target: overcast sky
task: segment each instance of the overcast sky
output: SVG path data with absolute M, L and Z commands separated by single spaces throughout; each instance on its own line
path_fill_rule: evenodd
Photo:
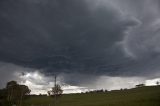
M 17 80 L 19 83 L 28 85 L 31 89 L 33 93 L 44 93 L 54 85 L 54 75 L 58 75 L 58 82 L 62 85 L 66 93 L 73 92 L 79 92 L 95 89 L 110 89 L 130 88 L 140 83 L 145 83 L 148 85 L 154 85 L 156 81 L 160 81 L 160 12 L 160 0 L 0 0 L 0 88 L 5 87 L 6 82 L 12 80 Z

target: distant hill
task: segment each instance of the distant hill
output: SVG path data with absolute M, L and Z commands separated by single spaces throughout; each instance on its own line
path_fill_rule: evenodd
M 135 88 L 126 90 L 119 90 L 107 92 L 95 93 L 77 94 L 65 94 L 58 98 L 57 102 L 57 106 L 160 106 L 160 86 L 147 86 L 149 87 L 144 86 L 144 87 Z M 52 106 L 54 106 L 54 98 L 46 96 L 32 96 L 27 100 L 25 101 L 24 106 L 26 105 L 27 106 L 33 104 L 36 106 L 41 105 L 45 106 L 49 106 L 49 104 Z

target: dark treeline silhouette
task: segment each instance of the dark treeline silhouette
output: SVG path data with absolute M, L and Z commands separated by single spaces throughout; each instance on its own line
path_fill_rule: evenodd
M 144 84 L 139 84 L 135 86 L 136 88 L 140 87 L 144 87 L 146 85 Z
M 108 92 L 108 90 L 105 90 L 102 89 L 98 90 L 87 91 L 84 93 L 99 93 Z
M 22 106 L 22 101 L 29 95 L 31 91 L 28 87 L 29 86 L 23 85 L 18 84 L 16 81 L 11 81 L 7 83 L 6 88 L 0 90 L 0 106 L 10 106 L 14 105 L 18 106 Z

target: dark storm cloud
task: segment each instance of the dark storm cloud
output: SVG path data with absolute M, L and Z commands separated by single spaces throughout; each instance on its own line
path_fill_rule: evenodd
M 38 68 L 46 70 L 52 70 L 58 72 L 70 72 L 77 71 L 81 73 L 116 73 L 116 70 L 120 68 L 117 64 L 122 64 L 128 61 L 124 56 L 120 50 L 114 48 L 115 43 L 122 40 L 124 36 L 124 32 L 130 27 L 136 24 L 135 20 L 129 19 L 124 20 L 124 19 L 119 12 L 110 6 L 103 6 L 93 7 L 89 5 L 89 3 L 84 0 L 72 0 L 68 1 L 62 0 L 55 0 L 51 1 L 47 0 L 46 1 L 38 0 L 33 1 L 29 0 L 17 0 L 15 1 L 11 0 L 6 1 L 1 1 L 0 6 L 0 61 L 7 62 L 28 67 Z
M 160 17 L 158 12 L 159 8 L 158 1 L 140 0 L 142 1 L 124 0 L 77 0 L 14 0 L 1 0 L 0 3 L 0 61 L 8 63 L 12 63 L 21 66 L 44 70 L 47 73 L 73 73 L 103 75 L 130 75 L 132 76 L 153 74 L 160 69 L 158 62 L 159 62 L 159 28 L 160 21 L 157 20 Z M 155 72 L 150 72 L 151 69 Z

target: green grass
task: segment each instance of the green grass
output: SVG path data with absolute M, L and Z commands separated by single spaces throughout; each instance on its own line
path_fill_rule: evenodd
M 114 91 L 103 93 L 98 93 L 80 94 L 75 94 L 61 95 L 63 96 L 59 98 L 57 102 L 57 106 L 160 106 L 160 86 L 154 86 L 150 87 L 146 87 L 136 88 L 128 90 L 122 90 L 124 91 L 118 90 L 120 91 Z M 51 104 L 51 106 L 54 106 L 54 100 L 52 97 L 42 96 L 34 96 L 36 97 L 31 97 L 24 102 L 27 105 L 25 106 L 30 106 L 31 104 L 48 106 L 48 104 Z

